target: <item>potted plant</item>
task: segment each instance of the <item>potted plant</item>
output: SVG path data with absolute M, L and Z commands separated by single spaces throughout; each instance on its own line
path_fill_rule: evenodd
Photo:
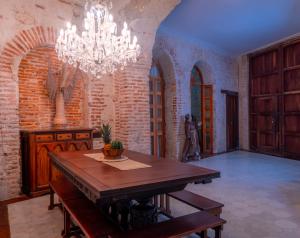
M 120 156 L 123 152 L 124 151 L 122 142 L 118 140 L 115 140 L 111 142 L 110 155 L 110 156 L 115 157 L 116 157 Z
M 103 152 L 105 155 L 109 155 L 109 152 L 111 148 L 111 126 L 108 124 L 102 124 L 102 126 L 100 128 L 100 134 L 103 140 L 104 144 Z

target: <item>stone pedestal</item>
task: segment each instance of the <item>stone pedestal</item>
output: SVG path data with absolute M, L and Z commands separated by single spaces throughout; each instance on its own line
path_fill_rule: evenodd
M 64 99 L 62 91 L 59 91 L 56 96 L 56 112 L 54 120 L 54 127 L 57 128 L 65 128 L 67 124 L 67 121 L 65 116 L 64 105 Z

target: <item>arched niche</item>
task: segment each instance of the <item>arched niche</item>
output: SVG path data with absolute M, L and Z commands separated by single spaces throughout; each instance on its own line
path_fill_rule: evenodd
M 19 113 L 20 129 L 38 129 L 51 128 L 53 125 L 53 121 L 55 114 L 55 102 L 50 101 L 45 84 L 48 76 L 49 66 L 49 61 L 51 61 L 52 73 L 59 72 L 62 67 L 62 62 L 58 60 L 54 47 L 46 46 L 41 46 L 30 50 L 22 59 L 19 65 L 18 73 L 19 85 Z M 84 87 L 83 76 L 77 79 L 73 86 L 71 99 L 65 104 L 65 112 L 67 120 L 67 127 L 82 127 L 84 124 Z

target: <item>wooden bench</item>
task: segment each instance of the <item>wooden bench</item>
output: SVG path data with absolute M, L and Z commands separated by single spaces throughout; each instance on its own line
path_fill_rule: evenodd
M 154 238 L 182 237 L 196 232 L 200 233 L 200 236 L 204 237 L 205 231 L 209 228 L 215 229 L 215 238 L 221 238 L 221 232 L 222 226 L 225 222 L 224 220 L 208 213 L 202 211 L 154 224 L 150 225 L 143 229 L 133 230 L 126 232 L 119 231 L 118 228 L 108 221 L 107 220 L 94 205 L 94 204 L 84 197 L 80 199 L 63 201 L 64 207 L 67 211 L 66 218 L 67 226 L 70 226 L 70 216 L 77 223 L 86 237 L 93 238 L 107 237 L 114 238 Z M 66 227 L 66 232 L 64 237 L 69 237 L 73 233 Z
M 133 230 L 126 232 L 122 232 L 101 213 L 90 200 L 83 195 L 74 185 L 64 178 L 63 180 L 59 181 L 50 182 L 50 187 L 53 193 L 55 192 L 61 200 L 64 213 L 64 228 L 62 236 L 66 238 L 79 234 L 77 230 L 72 230 L 71 219 L 76 223 L 84 235 L 89 238 L 127 238 L 141 238 L 139 237 L 148 238 L 153 237 L 157 238 L 180 237 L 196 232 L 200 233 L 200 236 L 205 237 L 207 228 L 211 228 L 215 230 L 215 238 L 220 238 L 222 226 L 225 222 L 225 221 L 206 212 L 202 211 L 187 215 L 175 218 L 148 226 L 144 229 L 137 230 Z
M 182 190 L 176 192 L 168 193 L 167 195 L 173 198 L 189 205 L 199 210 L 204 211 L 205 211 L 211 214 L 219 217 L 222 212 L 222 208 L 224 207 L 224 204 L 215 201 L 191 192 L 186 190 Z
M 99 209 L 95 207 L 94 203 L 84 197 L 82 198 L 74 199 L 65 201 L 62 199 L 63 204 L 64 208 L 65 226 L 65 232 L 63 236 L 65 238 L 70 237 L 75 233 L 70 230 L 71 226 L 70 219 L 71 221 L 71 217 L 79 227 L 84 235 L 89 238 L 96 238 L 111 237 L 110 235 L 114 233 L 118 233 L 118 227 L 112 223 L 108 221 L 106 217 L 105 218 Z
M 83 193 L 74 185 L 63 176 L 57 180 L 49 182 L 50 192 L 50 204 L 48 208 L 50 210 L 57 206 L 62 207 L 64 216 L 64 228 L 61 235 L 65 238 L 82 233 L 83 233 L 88 237 L 107 237 L 107 233 L 112 233 L 116 228 L 106 221 L 98 210 L 91 201 L 87 199 Z M 56 194 L 62 203 L 54 204 L 54 194 Z M 71 217 L 76 224 L 80 229 L 73 225 L 72 224 Z
M 221 238 L 221 234 L 222 226 L 227 222 L 222 219 L 212 215 L 206 212 L 201 211 L 195 213 L 175 218 L 148 226 L 146 228 L 137 230 L 133 230 L 125 233 L 121 233 L 110 236 L 113 238 L 154 238 L 177 238 L 189 235 L 193 233 L 198 233 L 202 238 L 206 234 L 206 230 L 210 228 L 215 229 L 215 238 Z

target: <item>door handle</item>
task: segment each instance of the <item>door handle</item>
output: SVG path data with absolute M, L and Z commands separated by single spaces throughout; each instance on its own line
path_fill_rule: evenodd
M 277 126 L 277 116 L 275 115 L 272 116 L 272 122 L 271 120 L 272 126 L 273 133 L 274 132 L 276 132 Z

